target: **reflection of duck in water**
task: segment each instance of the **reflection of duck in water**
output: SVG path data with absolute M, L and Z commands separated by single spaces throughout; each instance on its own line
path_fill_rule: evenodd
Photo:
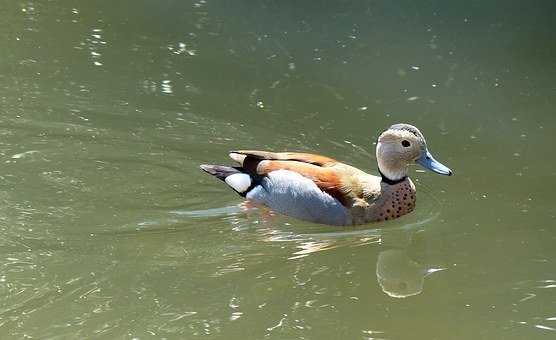
M 379 136 L 376 151 L 378 167 L 382 177 L 370 175 L 356 168 L 327 157 L 312 154 L 284 152 L 278 153 L 259 151 L 237 151 L 230 153 L 230 157 L 240 165 L 235 167 L 215 165 L 201 165 L 201 169 L 224 181 L 240 195 L 252 201 L 266 206 L 280 213 L 312 222 L 335 225 L 352 225 L 387 220 L 397 218 L 412 211 L 415 206 L 415 187 L 407 175 L 409 165 L 415 162 L 434 172 L 444 175 L 452 175 L 451 170 L 435 160 L 429 152 L 424 137 L 418 129 L 408 124 L 395 124 Z
M 434 268 L 426 269 L 424 265 L 412 260 L 408 255 L 406 251 L 401 249 L 390 249 L 380 253 L 377 261 L 376 274 L 379 285 L 384 292 L 391 297 L 402 298 L 419 294 L 423 291 L 424 277 L 430 274 L 444 269 Z
M 403 298 L 416 295 L 422 293 L 424 282 L 424 278 L 432 273 L 443 270 L 445 268 L 428 268 L 410 256 L 411 248 L 418 245 L 414 237 L 416 235 L 423 235 L 423 231 L 412 235 L 405 235 L 409 237 L 409 244 L 405 245 L 400 245 L 404 248 L 394 248 L 381 251 L 378 257 L 376 267 L 376 274 L 377 280 L 383 292 L 392 297 L 399 298 Z

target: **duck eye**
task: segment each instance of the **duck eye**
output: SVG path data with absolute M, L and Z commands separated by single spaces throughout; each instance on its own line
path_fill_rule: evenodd
M 401 143 L 403 147 L 408 147 L 410 146 L 410 142 L 406 140 L 403 140 Z

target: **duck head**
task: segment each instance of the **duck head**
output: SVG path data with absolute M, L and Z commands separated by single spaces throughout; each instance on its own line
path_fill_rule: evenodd
M 425 139 L 421 132 L 414 126 L 407 124 L 395 124 L 385 131 L 379 136 L 376 148 L 376 156 L 379 169 L 382 175 L 391 181 L 397 181 L 406 177 L 409 165 L 416 163 L 427 169 L 439 174 L 450 176 L 453 174 L 450 169 L 434 159 L 430 152 L 428 151 Z

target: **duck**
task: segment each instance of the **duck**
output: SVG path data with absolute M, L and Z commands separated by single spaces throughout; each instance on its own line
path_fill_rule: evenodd
M 454 175 L 452 170 L 435 159 L 429 151 L 424 136 L 414 125 L 399 123 L 391 126 L 379 135 L 376 145 L 376 157 L 379 176 L 373 175 L 332 158 L 315 154 L 296 152 L 276 152 L 252 150 L 238 150 L 229 152 L 229 157 L 238 164 L 233 166 L 205 164 L 200 165 L 200 169 L 224 182 L 239 195 L 255 205 L 265 206 L 275 212 L 309 222 L 328 225 L 347 226 L 389 221 L 410 213 L 416 208 L 416 187 L 408 176 L 409 166 L 417 164 L 437 174 L 448 176 Z

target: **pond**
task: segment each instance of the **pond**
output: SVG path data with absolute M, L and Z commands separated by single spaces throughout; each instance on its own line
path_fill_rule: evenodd
M 553 339 L 556 335 L 556 162 L 554 158 L 556 90 L 555 6 L 553 2 L 487 1 L 456 2 L 370 1 L 116 1 L 4 1 L 0 6 L 0 153 L 0 332 L 2 339 L 198 339 Z M 431 152 L 456 174 L 447 178 L 412 167 L 409 173 L 417 188 L 417 210 L 396 220 L 354 227 L 341 227 L 312 224 L 259 209 L 243 209 L 241 197 L 198 169 L 201 163 L 229 164 L 228 151 L 236 149 L 287 150 L 324 154 L 378 175 L 375 154 L 376 138 L 386 127 L 401 121 L 415 125 L 425 134 Z

